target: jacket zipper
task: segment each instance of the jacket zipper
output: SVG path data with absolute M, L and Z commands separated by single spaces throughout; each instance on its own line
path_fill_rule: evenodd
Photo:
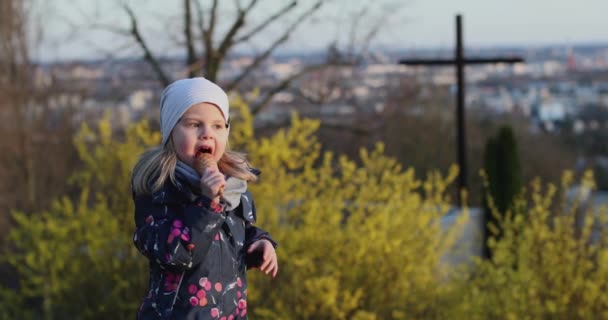
M 183 271 L 180 276 L 180 280 L 179 280 L 177 288 L 175 292 L 175 295 L 172 302 L 170 310 L 172 311 L 176 302 L 177 297 L 179 293 L 180 287 L 181 289 L 181 284 L 182 284 L 185 272 L 186 271 Z

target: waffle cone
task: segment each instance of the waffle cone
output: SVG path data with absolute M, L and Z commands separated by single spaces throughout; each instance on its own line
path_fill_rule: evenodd
M 205 169 L 208 168 L 214 168 L 218 171 L 218 167 L 216 162 L 211 154 L 205 153 L 197 153 L 195 157 L 194 165 L 194 169 L 202 176 Z M 223 196 L 225 187 L 223 185 L 218 192 L 218 196 L 222 197 Z
M 205 168 L 213 168 L 213 167 L 217 168 L 217 164 L 213 158 L 211 154 L 203 153 L 198 153 L 195 158 L 194 165 L 194 169 L 200 174 L 198 175 L 202 175 Z

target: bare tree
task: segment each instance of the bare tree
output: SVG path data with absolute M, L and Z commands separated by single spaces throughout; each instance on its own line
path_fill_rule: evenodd
M 181 15 L 178 20 L 181 24 L 180 35 L 175 38 L 185 54 L 184 66 L 186 76 L 191 77 L 202 75 L 213 81 L 217 81 L 219 72 L 226 60 L 236 47 L 261 43 L 259 36 L 274 34 L 274 38 L 265 41 L 248 64 L 234 77 L 222 85 L 228 90 L 239 88 L 247 81 L 251 82 L 255 71 L 260 69 L 276 50 L 287 42 L 297 29 L 305 23 L 318 18 L 322 8 L 330 4 L 352 2 L 325 0 L 298 1 L 294 0 L 285 1 L 271 9 L 261 6 L 262 1 L 254 0 L 237 0 L 232 2 L 213 0 L 183 0 L 180 7 Z M 262 88 L 260 97 L 250 103 L 254 115 L 262 111 L 276 93 L 285 90 L 304 75 L 314 71 L 318 72 L 326 67 L 352 66 L 361 61 L 360 57 L 368 52 L 370 42 L 385 23 L 384 19 L 378 18 L 369 26 L 362 23 L 372 4 L 367 3 L 351 17 L 347 19 L 350 26 L 346 33 L 349 38 L 342 53 L 337 49 L 336 42 L 328 44 L 329 50 L 326 60 L 302 67 L 299 71 L 276 81 L 269 87 Z M 131 38 L 141 51 L 162 85 L 167 85 L 174 79 L 163 64 L 162 56 L 155 53 L 141 26 L 138 9 L 124 1 L 121 5 L 129 20 L 128 31 L 119 27 L 99 24 L 97 26 Z M 385 9 L 395 11 L 393 6 Z M 359 34 L 361 29 L 364 29 L 363 35 Z
M 220 1 L 212 0 L 210 6 L 204 7 L 201 1 L 183 0 L 183 45 L 186 52 L 186 65 L 188 77 L 203 75 L 213 81 L 217 81 L 218 73 L 229 52 L 236 46 L 246 42 L 292 12 L 299 5 L 297 0 L 290 1 L 277 9 L 256 25 L 250 28 L 245 28 L 246 22 L 260 1 L 250 0 L 245 6 L 239 1 L 235 1 L 235 12 L 227 29 L 222 35 L 218 30 L 218 21 L 228 16 L 220 17 Z M 255 56 L 252 61 L 239 75 L 224 86 L 227 90 L 234 89 L 269 57 L 273 51 L 286 41 L 294 30 L 308 18 L 321 8 L 326 1 L 322 0 L 316 0 L 293 20 L 275 40 L 270 42 L 267 47 Z M 138 20 L 134 11 L 127 3 L 122 6 L 130 18 L 130 33 L 144 53 L 144 57 L 152 67 L 163 85 L 168 85 L 172 79 L 162 67 L 158 59 L 150 49 L 139 28 Z M 279 83 L 276 88 L 268 91 L 270 97 L 279 88 L 284 88 L 291 81 L 297 77 L 292 76 L 286 81 Z M 197 40 L 202 44 L 202 52 L 197 52 Z M 252 110 L 256 112 L 260 110 L 262 106 L 252 106 Z M 270 99 L 262 98 L 262 103 L 267 103 Z M 304 72 L 315 68 L 307 68 Z
M 59 103 L 53 103 L 53 99 L 62 94 L 54 80 L 43 73 L 39 65 L 32 62 L 30 55 L 30 40 L 36 38 L 38 30 L 33 29 L 29 22 L 32 6 L 30 1 L 10 0 L 0 0 L 0 97 L 0 112 L 3 120 L 0 124 L 0 147 L 2 151 L 0 159 L 0 218 L 7 219 L 9 209 L 14 209 L 30 211 L 44 207 L 52 197 L 65 190 L 65 182 L 73 161 L 69 159 L 73 154 L 71 140 L 73 126 L 71 120 L 71 111 L 64 108 L 59 108 Z
M 27 80 L 30 69 L 28 58 L 28 49 L 24 19 L 24 5 L 21 1 L 9 0 L 0 0 L 0 92 L 4 98 L 0 100 L 3 119 L 10 119 L 14 121 L 3 121 L 2 125 L 4 129 L 9 129 L 13 134 L 12 140 L 16 143 L 11 146 L 14 152 L 26 155 L 31 153 L 31 146 L 25 123 L 25 111 L 23 107 L 27 104 L 29 84 Z M 27 198 L 33 201 L 35 194 L 33 186 L 34 182 L 33 165 L 30 157 L 18 167 L 26 189 Z M 6 158 L 10 153 L 3 153 L 4 163 L 8 162 Z M 5 131 L 3 137 L 5 142 L 7 136 Z

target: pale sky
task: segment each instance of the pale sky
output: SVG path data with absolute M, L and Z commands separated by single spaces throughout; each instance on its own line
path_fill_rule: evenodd
M 550 44 L 565 45 L 597 42 L 608 43 L 608 0 L 422 0 L 382 0 L 370 1 L 344 0 L 327 6 L 312 23 L 303 24 L 282 49 L 312 49 L 324 47 L 330 40 L 338 38 L 341 44 L 349 39 L 349 27 L 352 23 L 352 12 L 367 2 L 366 13 L 362 21 L 359 36 L 366 30 L 366 26 L 382 20 L 383 26 L 372 44 L 385 46 L 407 48 L 451 48 L 455 40 L 455 14 L 463 14 L 465 43 L 469 46 L 537 45 Z M 103 56 L 104 52 L 126 55 L 139 53 L 127 37 L 123 37 L 85 25 L 97 20 L 107 25 L 125 29 L 128 25 L 128 19 L 115 0 L 94 1 L 90 0 L 55 0 L 46 2 L 38 15 L 44 35 L 41 44 L 35 54 L 39 58 L 47 60 Z M 181 29 L 179 14 L 182 1 L 165 1 L 127 0 L 141 19 L 141 28 L 154 49 L 159 52 L 176 51 L 170 36 Z M 265 8 L 260 12 L 267 13 L 288 0 L 265 0 L 260 2 Z M 257 43 L 266 43 L 281 31 L 281 27 L 269 31 L 264 39 L 260 38 Z M 312 3 L 312 0 L 300 0 L 300 7 Z M 262 47 L 255 44 L 244 49 L 258 50 Z
M 523 43 L 528 44 L 549 43 L 558 44 L 574 42 L 608 42 L 608 0 L 465 0 L 420 0 L 410 5 L 408 12 L 413 21 L 404 29 L 404 38 L 421 45 L 443 42 L 451 43 L 453 39 L 454 13 L 462 13 L 464 21 L 465 39 L 469 44 L 494 45 Z

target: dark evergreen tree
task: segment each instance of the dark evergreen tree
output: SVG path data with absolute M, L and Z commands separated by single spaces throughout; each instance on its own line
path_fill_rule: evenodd
M 514 198 L 520 191 L 522 187 L 521 169 L 519 159 L 516 140 L 511 126 L 504 126 L 499 129 L 497 136 L 490 138 L 487 143 L 484 158 L 484 168 L 487 175 L 488 186 L 484 193 L 484 257 L 491 258 L 492 254 L 491 250 L 488 246 L 488 240 L 492 237 L 499 239 L 501 235 L 500 225 L 495 214 L 504 217 L 507 211 L 511 208 Z M 492 200 L 497 212 L 493 213 L 489 205 L 489 196 Z M 498 231 L 495 235 L 489 227 L 489 224 L 496 226 Z

